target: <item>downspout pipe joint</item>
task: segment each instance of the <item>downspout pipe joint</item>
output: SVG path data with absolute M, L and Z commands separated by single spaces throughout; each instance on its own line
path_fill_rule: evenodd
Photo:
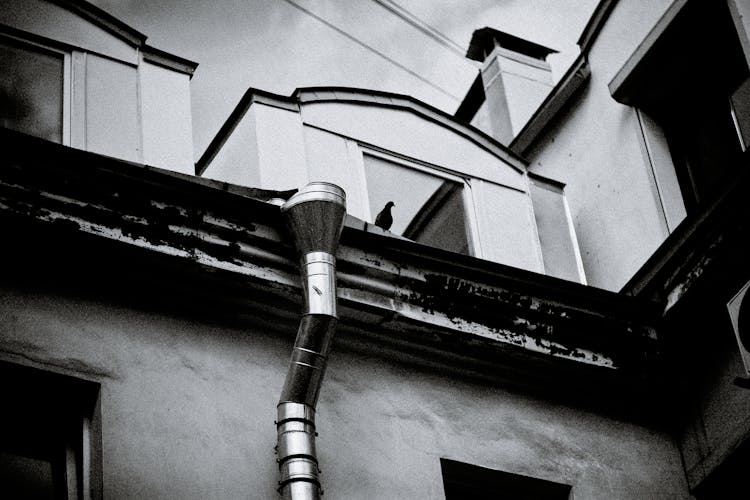
M 315 443 L 315 410 L 326 367 L 328 352 L 337 322 L 335 256 L 346 213 L 345 194 L 337 185 L 316 182 L 309 184 L 288 200 L 281 208 L 299 255 L 304 303 L 304 308 L 284 385 L 277 409 L 277 448 L 280 473 L 279 491 L 286 500 L 312 500 L 321 498 L 321 487 Z

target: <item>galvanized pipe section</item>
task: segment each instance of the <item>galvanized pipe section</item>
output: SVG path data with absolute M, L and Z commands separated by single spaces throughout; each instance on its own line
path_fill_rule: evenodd
M 300 256 L 300 268 L 305 306 L 277 410 L 277 449 L 280 474 L 279 491 L 286 500 L 319 500 L 322 491 L 315 445 L 315 409 L 326 366 L 328 351 L 337 323 L 336 298 L 335 255 L 346 212 L 344 191 L 336 185 L 325 183 L 310 183 L 291 198 L 281 207 Z

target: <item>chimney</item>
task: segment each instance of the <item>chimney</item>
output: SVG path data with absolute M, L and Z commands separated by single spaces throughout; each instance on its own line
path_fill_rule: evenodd
M 522 128 L 553 87 L 551 68 L 546 59 L 548 55 L 557 51 L 494 29 L 486 27 L 474 31 L 466 56 L 470 59 L 478 61 L 482 64 L 479 75 L 456 112 L 455 117 L 476 127 L 493 137 L 503 144 L 508 144 Z

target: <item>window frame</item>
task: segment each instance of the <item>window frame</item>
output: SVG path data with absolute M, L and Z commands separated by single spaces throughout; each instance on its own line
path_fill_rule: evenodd
M 364 201 L 363 211 L 369 221 L 373 220 L 373 215 L 370 206 L 370 193 L 367 180 L 365 156 L 371 156 L 400 166 L 406 169 L 412 170 L 436 177 L 448 181 L 453 182 L 461 186 L 461 197 L 464 208 L 464 221 L 469 255 L 478 258 L 484 258 L 480 239 L 476 209 L 475 197 L 471 183 L 472 177 L 444 167 L 412 158 L 393 152 L 360 143 L 357 143 L 362 159 L 358 176 L 361 180 L 360 192 Z
M 710 184 L 693 181 L 694 171 L 687 161 L 679 131 L 675 134 L 674 122 L 665 118 L 662 111 L 655 111 L 653 97 L 647 99 L 648 94 L 643 92 L 643 76 L 653 63 L 654 55 L 664 51 L 664 40 L 674 43 L 674 30 L 684 28 L 687 19 L 695 15 L 694 10 L 706 5 L 686 0 L 675 0 L 668 7 L 609 82 L 608 89 L 614 100 L 631 107 L 635 113 L 641 142 L 651 176 L 652 188 L 665 220 L 667 235 L 673 232 L 683 220 L 695 217 L 718 199 L 731 181 L 731 174 L 712 191 Z M 731 1 L 726 3 L 707 4 L 720 22 L 728 22 L 737 37 L 738 47 L 742 54 L 746 69 L 750 70 L 750 49 L 743 40 L 743 26 L 740 13 L 735 11 L 735 3 Z M 744 153 L 746 149 L 732 100 L 733 93 L 726 96 L 728 114 L 727 118 L 731 120 L 740 150 Z M 675 200 L 674 191 L 679 191 L 681 199 Z M 720 9 L 725 9 L 729 17 L 724 17 Z M 668 158 L 664 159 L 663 150 L 668 150 Z M 728 29 L 721 33 L 729 33 Z M 687 62 L 686 67 L 691 68 Z
M 586 285 L 587 281 L 580 248 L 575 229 L 571 212 L 565 191 L 565 184 L 561 182 L 540 175 L 532 172 L 528 172 L 529 186 L 529 197 L 534 209 L 535 225 L 537 229 L 537 235 L 540 239 L 539 244 L 543 266 L 544 264 L 544 249 L 541 243 L 541 239 L 538 234 L 539 229 L 536 220 L 536 206 L 531 189 L 531 185 L 559 194 L 561 200 L 563 205 L 565 220 L 567 224 L 568 234 L 573 251 L 573 255 L 579 283 Z M 547 271 L 545 265 L 545 275 L 549 275 Z
M 71 146 L 71 131 L 72 125 L 71 121 L 72 111 L 72 51 L 61 49 L 50 44 L 42 43 L 38 41 L 8 33 L 0 30 L 0 40 L 9 44 L 18 46 L 26 50 L 49 54 L 56 56 L 62 56 L 63 62 L 62 89 L 62 125 L 61 144 L 67 146 Z
M 14 390 L 28 392 L 20 399 L 13 389 L 4 390 L 9 408 L 16 408 L 15 418 L 35 415 L 34 412 L 45 408 L 44 403 L 38 403 L 53 395 L 55 403 L 65 402 L 64 411 L 41 415 L 37 425 L 52 418 L 63 422 L 58 430 L 58 445 L 51 445 L 50 451 L 62 459 L 52 463 L 53 470 L 64 470 L 64 481 L 56 483 L 60 478 L 52 480 L 56 492 L 54 497 L 69 500 L 99 500 L 103 497 L 101 475 L 100 402 L 100 384 L 68 375 L 13 362 L 0 358 L 0 378 L 3 384 L 20 382 L 25 386 Z M 13 446 L 0 448 L 8 454 L 24 456 Z M 13 423 L 13 415 L 6 414 L 9 423 Z M 25 455 L 35 459 L 36 452 Z M 23 427 L 15 432 L 28 432 Z M 34 447 L 33 438 L 28 446 Z

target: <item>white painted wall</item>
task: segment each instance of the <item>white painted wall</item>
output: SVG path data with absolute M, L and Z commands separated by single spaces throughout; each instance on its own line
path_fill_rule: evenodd
M 504 78 L 500 70 L 499 62 L 497 57 L 493 57 L 482 67 L 482 77 L 484 88 L 485 100 L 481 105 L 478 114 L 482 114 L 488 118 L 475 123 L 479 125 L 484 125 L 480 129 L 503 144 L 509 144 L 514 135 L 510 117 L 510 111 L 504 83 Z
M 255 101 L 251 104 L 206 169 L 203 176 L 214 179 L 246 186 L 280 190 L 295 189 L 307 184 L 309 178 L 302 121 L 298 112 Z
M 552 87 L 552 85 L 512 73 L 507 72 L 503 72 L 503 82 L 507 98 L 513 137 L 523 128 L 529 119 L 548 94 Z
M 208 178 L 248 187 L 261 187 L 258 147 L 254 113 L 248 112 L 240 121 L 204 172 L 202 176 Z
M 508 144 L 523 127 L 553 87 L 551 68 L 547 62 L 532 58 L 497 46 L 486 59 L 481 70 L 485 99 L 472 120 L 472 124 L 504 144 Z
M 85 108 L 86 150 L 132 161 L 141 161 L 140 135 L 138 113 L 137 72 L 135 68 L 91 54 L 86 55 L 86 101 Z
M 317 180 L 322 179 L 342 187 L 347 194 L 347 212 L 355 217 L 372 222 L 375 214 L 371 214 L 370 208 L 367 202 L 367 194 L 362 180 L 364 176 L 364 165 L 362 151 L 355 140 L 346 139 L 332 133 L 309 127 L 304 127 L 305 145 L 310 180 Z
M 153 165 L 188 174 L 194 174 L 192 127 L 192 120 L 190 104 L 190 79 L 188 75 L 170 70 L 141 60 L 139 68 L 141 97 L 140 103 L 143 129 L 143 160 L 146 164 Z
M 551 68 L 547 62 L 539 60 L 498 47 L 490 57 L 495 57 L 499 64 L 509 115 L 513 137 L 519 132 L 553 87 Z
M 310 179 L 307 169 L 305 147 L 302 121 L 299 113 L 285 109 L 256 103 L 251 108 L 250 112 L 255 114 L 261 184 L 264 188 L 283 190 L 301 187 L 307 184 Z
M 610 95 L 608 84 L 672 2 L 668 0 L 656 0 L 652 2 L 618 2 L 590 51 L 591 78 L 572 104 L 564 119 L 553 125 L 528 153 L 530 171 L 566 184 L 566 194 L 579 243 L 586 277 L 590 285 L 612 290 L 619 290 L 668 235 L 664 214 L 655 190 L 654 173 L 643 148 L 644 135 L 635 109 L 618 103 Z M 655 151 L 664 149 L 664 144 L 659 144 L 659 133 L 651 133 L 649 138 Z M 665 186 L 668 191 L 676 186 Z
M 527 192 L 518 191 L 482 180 L 475 180 L 471 182 L 474 199 L 479 235 L 482 251 L 482 257 L 489 260 L 536 272 L 543 273 L 544 269 L 539 241 L 530 198 Z

